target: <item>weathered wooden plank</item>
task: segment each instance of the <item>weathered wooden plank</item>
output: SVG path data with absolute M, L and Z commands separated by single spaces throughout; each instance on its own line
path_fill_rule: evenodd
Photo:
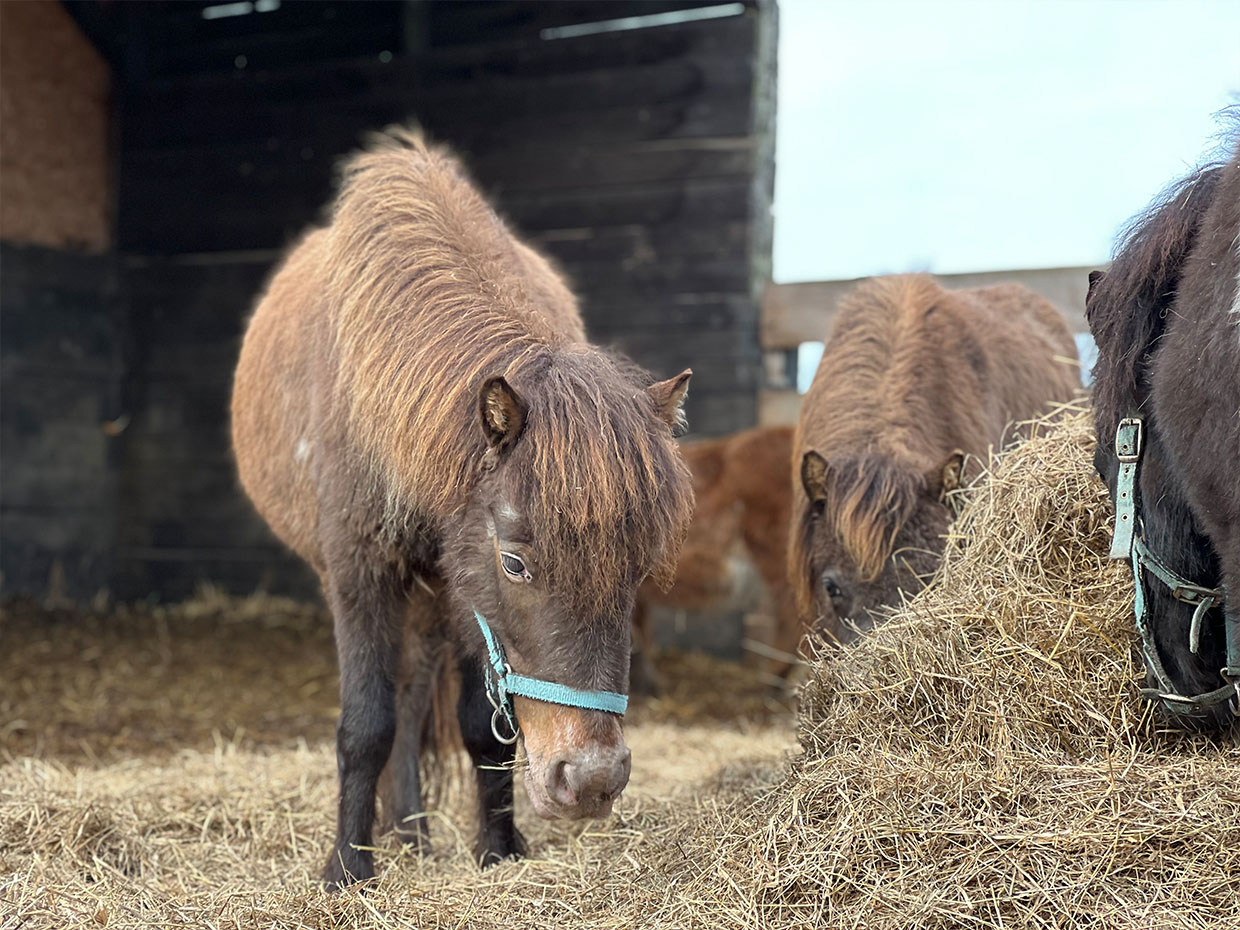
M 512 3 L 505 0 L 465 0 L 461 2 L 430 4 L 428 23 L 431 42 L 436 46 L 535 38 L 545 29 L 573 24 L 593 23 L 637 16 L 648 16 L 675 11 L 730 4 L 731 0 L 607 0 L 563 0 L 553 3 Z
M 129 78 L 140 79 L 148 76 L 211 72 L 247 66 L 268 67 L 312 59 L 321 62 L 398 48 L 401 41 L 404 6 L 397 0 L 371 0 L 365 3 L 339 2 L 285 3 L 270 11 L 243 16 L 205 19 L 200 13 L 204 4 L 178 2 L 167 4 L 132 4 L 128 25 L 130 41 L 142 47 L 141 68 Z
M 825 340 L 838 300 L 865 279 L 769 285 L 763 297 L 761 338 L 763 347 L 769 349 L 794 348 L 802 342 Z M 1036 291 L 1057 306 L 1075 332 L 1088 332 L 1084 311 L 1090 266 L 941 275 L 935 276 L 948 288 L 982 287 L 1007 282 L 1021 283 Z
M 40 597 L 52 594 L 87 600 L 102 588 L 108 587 L 112 576 L 108 539 L 110 524 L 103 514 L 92 511 L 71 512 L 65 509 L 20 511 L 6 508 L 0 511 L 0 593 Z
M 795 425 L 798 421 L 802 397 L 796 390 L 777 390 L 763 388 L 758 393 L 758 423 L 763 426 L 786 425 Z
M 749 184 L 743 179 L 722 178 L 679 182 L 664 182 L 598 190 L 584 189 L 506 197 L 500 207 L 519 229 L 530 231 L 570 228 L 667 224 L 702 227 L 744 219 L 749 215 Z M 123 237 L 128 246 L 161 253 L 243 248 L 279 248 L 296 238 L 319 213 L 319 202 L 294 196 L 282 203 L 268 198 L 243 200 L 225 195 L 211 197 L 215 209 L 188 222 L 183 214 L 165 209 L 167 191 L 156 196 L 132 198 L 122 214 L 127 232 Z
M 679 293 L 672 291 L 659 295 L 644 296 L 622 291 L 609 292 L 604 290 L 596 295 L 593 290 L 584 297 L 582 309 L 588 332 L 597 339 L 608 333 L 639 332 L 656 332 L 686 338 L 701 332 L 716 330 L 739 331 L 747 351 L 756 351 L 757 309 L 751 300 L 734 293 Z
M 463 152 L 463 160 L 486 194 L 500 203 L 508 196 L 561 190 L 640 185 L 682 179 L 749 178 L 753 156 L 746 138 L 664 140 L 610 146 L 550 144 L 537 138 L 477 157 Z M 172 157 L 158 150 L 136 151 L 123 168 L 129 194 L 157 203 L 182 193 L 188 176 L 203 195 L 226 203 L 288 205 L 309 221 L 332 195 L 339 159 L 357 147 L 359 134 L 351 133 L 336 146 L 324 145 L 321 137 L 299 150 L 287 140 L 274 147 L 261 143 L 195 149 L 183 156 Z
M 627 265 L 637 265 L 682 257 L 687 259 L 696 257 L 735 256 L 743 262 L 748 249 L 750 229 L 747 218 L 704 227 L 663 224 L 655 226 L 623 225 L 594 229 L 587 227 L 540 231 L 525 234 L 525 238 L 562 263 L 606 261 Z
M 691 24 L 636 41 L 622 33 L 567 43 L 532 42 L 515 49 L 492 45 L 476 47 L 474 57 L 461 61 L 460 53 L 334 63 L 329 70 L 320 65 L 263 70 L 227 70 L 209 76 L 131 85 L 123 101 L 125 146 L 149 149 L 232 140 L 302 139 L 326 118 L 339 122 L 351 107 L 357 115 L 380 113 L 390 120 L 393 107 L 439 126 L 487 122 L 519 122 L 545 130 L 557 117 L 618 109 L 638 113 L 658 105 L 719 92 L 735 108 L 749 108 L 751 24 L 739 17 L 735 23 Z M 167 114 L 192 106 L 195 120 L 168 120 Z M 372 114 L 364 129 L 381 126 Z

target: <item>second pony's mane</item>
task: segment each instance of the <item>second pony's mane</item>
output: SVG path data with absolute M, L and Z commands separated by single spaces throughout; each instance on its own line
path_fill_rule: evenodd
M 1132 220 L 1124 234 L 1110 269 L 1091 291 L 1087 304 L 1087 316 L 1100 353 L 1093 373 L 1095 408 L 1108 419 L 1107 436 L 1122 417 L 1137 414 L 1147 395 L 1146 379 L 1151 350 L 1164 331 L 1166 313 L 1175 297 L 1183 265 L 1188 256 L 1198 229 L 1212 201 L 1223 171 L 1216 166 L 1200 169 L 1173 185 L 1144 213 Z
M 617 360 L 584 342 L 572 295 L 544 259 L 518 242 L 470 184 L 456 159 L 411 132 L 390 131 L 348 162 L 328 231 L 325 298 L 329 307 L 337 368 L 335 393 L 342 403 L 352 441 L 367 458 L 395 513 L 418 513 L 443 522 L 465 506 L 487 448 L 477 415 L 478 392 L 487 378 L 501 374 L 529 407 L 521 440 L 506 455 L 520 482 L 528 523 L 538 540 L 548 577 L 596 579 L 598 589 L 574 592 L 584 610 L 595 608 L 629 575 L 672 565 L 693 503 L 689 479 L 670 434 L 644 388 L 652 379 L 631 362 Z M 632 552 L 644 553 L 650 564 L 627 564 Z M 587 572 L 579 563 L 586 557 L 595 565 Z

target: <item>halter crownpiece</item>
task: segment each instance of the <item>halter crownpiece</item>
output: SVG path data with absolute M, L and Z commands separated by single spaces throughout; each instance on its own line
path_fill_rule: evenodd
M 487 646 L 489 666 L 486 676 L 487 695 L 494 709 L 491 723 L 493 734 L 501 743 L 510 744 L 517 740 L 518 726 L 510 695 L 517 695 L 545 702 L 615 714 L 621 716 L 627 711 L 628 697 L 615 692 L 599 690 L 590 691 L 573 688 L 562 684 L 515 673 L 508 664 L 502 647 L 485 618 L 475 608 L 474 615 Z M 508 726 L 510 734 L 506 736 L 499 733 L 498 722 L 502 716 Z
M 1142 640 L 1142 652 L 1146 664 L 1159 688 L 1143 688 L 1142 695 L 1148 700 L 1161 700 L 1167 710 L 1191 716 L 1233 697 L 1232 711 L 1240 717 L 1240 621 L 1225 616 L 1227 664 L 1219 673 L 1227 684 L 1215 690 L 1192 696 L 1178 694 L 1162 663 L 1151 631 L 1147 624 L 1143 572 L 1147 572 L 1166 586 L 1174 598 L 1195 607 L 1190 627 L 1189 644 L 1192 653 L 1198 654 L 1202 619 L 1212 608 L 1223 605 L 1225 597 L 1221 589 L 1204 587 L 1189 582 L 1172 570 L 1148 548 L 1137 527 L 1139 519 L 1136 502 L 1138 468 L 1143 446 L 1143 420 L 1137 416 L 1121 419 L 1117 428 L 1114 449 L 1119 464 L 1115 498 L 1116 521 L 1109 558 L 1131 560 L 1135 584 L 1134 603 L 1135 624 Z

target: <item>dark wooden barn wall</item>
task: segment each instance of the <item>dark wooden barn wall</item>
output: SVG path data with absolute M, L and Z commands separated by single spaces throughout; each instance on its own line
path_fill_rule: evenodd
M 5 243 L 0 247 L 0 446 L 0 591 L 85 599 L 111 584 L 110 554 L 116 516 L 116 487 L 119 473 L 114 419 L 123 408 L 123 367 L 124 320 L 115 300 L 117 276 L 113 258 Z
M 710 5 L 710 1 L 602 2 L 554 3 L 284 3 L 276 12 L 207 22 L 197 14 L 203 4 L 132 4 L 122 8 L 124 43 L 105 22 L 94 31 L 126 79 L 120 87 L 119 296 L 134 337 L 125 358 L 129 426 L 115 444 L 118 519 L 111 556 L 111 587 L 120 597 L 181 597 L 206 581 L 243 593 L 258 588 L 304 595 L 315 588 L 306 571 L 274 542 L 239 492 L 227 443 L 227 396 L 242 327 L 260 285 L 290 239 L 319 216 L 331 193 L 333 166 L 369 129 L 413 119 L 461 153 L 480 183 L 519 230 L 557 258 L 577 286 L 592 337 L 619 346 L 660 374 L 695 368 L 688 409 L 692 432 L 720 435 L 755 423 L 759 381 L 758 286 L 769 270 L 774 60 L 774 5 L 749 1 L 738 16 L 546 41 L 539 31 L 561 25 Z

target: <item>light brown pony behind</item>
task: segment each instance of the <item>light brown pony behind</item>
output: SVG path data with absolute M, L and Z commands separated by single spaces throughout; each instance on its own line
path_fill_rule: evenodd
M 634 618 L 634 643 L 648 650 L 651 638 L 650 615 L 652 607 L 721 611 L 759 611 L 771 618 L 771 629 L 759 638 L 762 646 L 772 647 L 754 663 L 770 674 L 783 677 L 790 671 L 804 630 L 786 576 L 787 528 L 791 511 L 791 497 L 787 477 L 792 450 L 793 428 L 788 426 L 760 427 L 718 438 L 681 442 L 682 454 L 693 475 L 696 507 L 671 587 L 664 589 L 649 582 L 640 587 Z M 653 685 L 653 670 L 638 650 L 634 656 L 634 688 Z
M 915 592 L 938 565 L 950 516 L 943 496 L 959 484 L 966 455 L 984 460 L 988 449 L 1003 444 L 1011 423 L 1030 419 L 1078 392 L 1080 383 L 1074 342 L 1063 318 L 1051 304 L 1023 286 L 1012 284 L 954 291 L 945 290 L 928 274 L 869 279 L 841 301 L 817 374 L 804 400 L 796 434 L 788 570 L 800 607 L 825 635 L 846 641 L 873 624 L 876 610 L 899 602 L 900 592 Z
M 408 843 L 426 840 L 417 764 L 426 706 L 397 711 L 397 678 L 414 704 L 430 700 L 424 678 L 409 685 L 408 655 L 440 656 L 439 639 L 449 639 L 460 666 L 459 729 L 476 767 L 481 823 L 475 850 L 482 863 L 522 854 L 524 846 L 512 818 L 514 746 L 500 741 L 483 684 L 484 640 L 474 612 L 486 618 L 514 672 L 584 691 L 627 691 L 631 610 L 637 586 L 648 574 L 669 574 L 693 506 L 690 479 L 673 438 L 690 373 L 657 384 L 646 372 L 585 342 L 574 298 L 545 259 L 517 240 L 473 186 L 454 157 L 413 134 L 396 129 L 347 161 L 328 227 L 309 232 L 277 271 L 250 322 L 237 369 L 232 407 L 234 443 L 242 484 L 274 532 L 318 571 L 334 620 L 341 681 L 341 714 L 337 736 L 340 787 L 336 843 L 323 874 L 332 887 L 373 875 L 372 835 L 377 778 L 390 757 L 395 810 L 387 812 Z M 525 787 L 538 814 L 569 819 L 605 815 L 628 780 L 630 761 L 619 720 L 611 713 L 516 697 L 515 713 L 528 760 Z

